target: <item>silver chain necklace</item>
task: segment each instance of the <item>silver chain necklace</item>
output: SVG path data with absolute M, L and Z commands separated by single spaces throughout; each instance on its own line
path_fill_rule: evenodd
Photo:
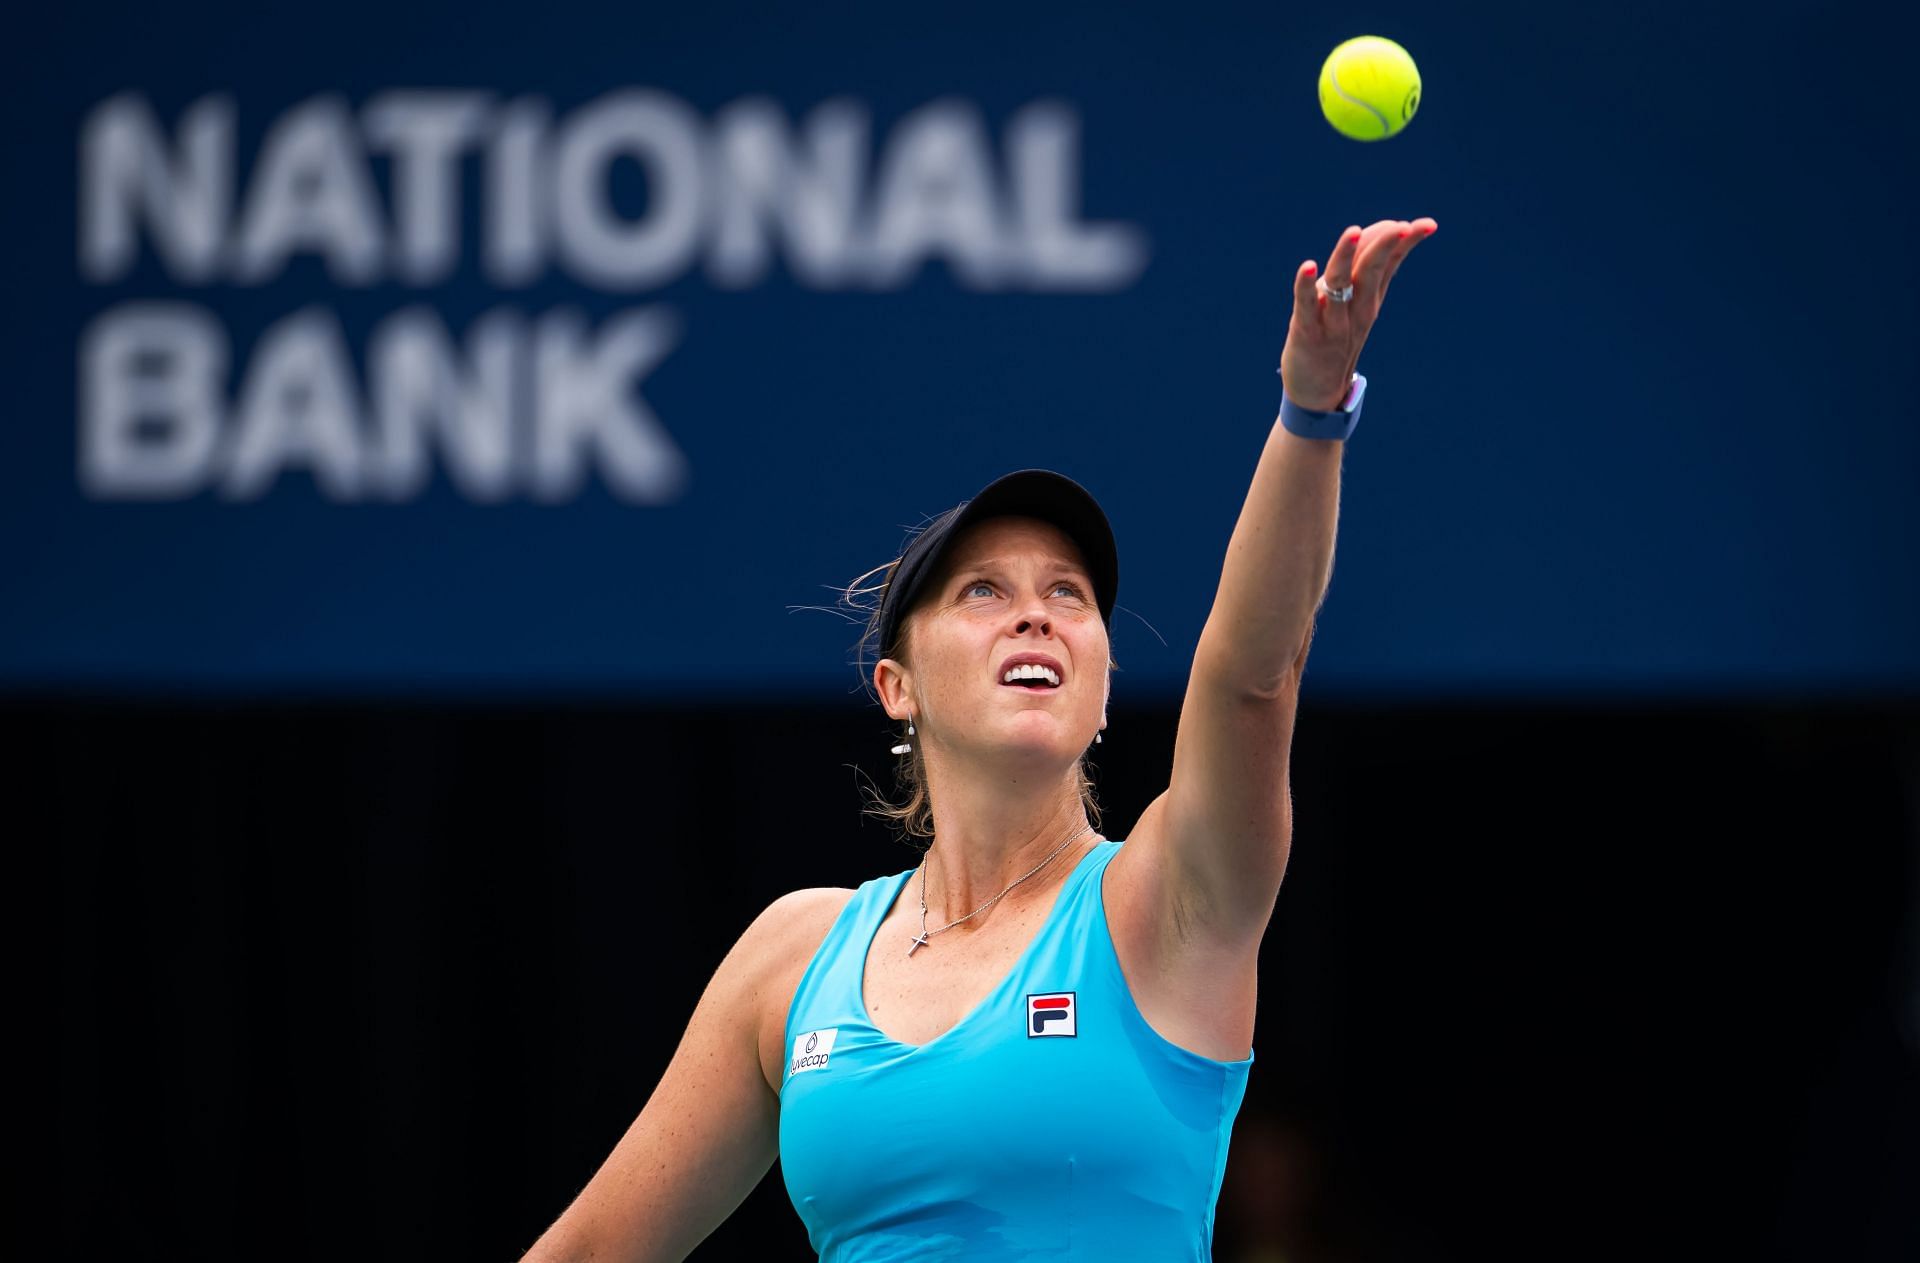
M 1037 873 L 1061 853 L 1074 840 L 1092 830 L 1093 825 L 1089 822 L 1066 839 L 1033 869 L 1012 883 L 1001 892 L 972 912 L 930 932 L 927 928 L 926 877 L 926 856 L 920 867 L 920 894 L 921 934 L 913 940 L 908 951 L 909 957 L 921 946 L 926 945 L 930 937 L 955 927 L 990 907 L 1017 886 Z

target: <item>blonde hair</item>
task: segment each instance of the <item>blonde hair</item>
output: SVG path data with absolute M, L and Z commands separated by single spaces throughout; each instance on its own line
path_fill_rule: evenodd
M 896 558 L 858 576 L 840 592 L 839 603 L 865 616 L 864 629 L 855 646 L 855 665 L 860 671 L 863 688 L 878 705 L 880 701 L 872 687 L 872 665 L 886 657 L 910 665 L 910 633 L 913 622 L 912 610 L 899 615 L 894 644 L 879 645 L 881 613 L 888 588 L 903 558 Z M 895 802 L 868 785 L 865 813 L 887 822 L 911 846 L 924 850 L 923 840 L 929 845 L 934 832 L 931 794 L 921 741 L 906 735 L 903 725 L 900 740 L 911 745 L 910 752 L 896 757 L 896 785 L 905 795 L 905 801 Z M 1079 797 L 1089 820 L 1097 830 L 1102 818 L 1088 757 L 1084 752 L 1077 763 Z M 1118 663 L 1109 658 L 1108 669 L 1118 669 Z M 883 575 L 877 582 L 867 583 L 877 574 Z M 915 717 L 924 723 L 923 709 Z

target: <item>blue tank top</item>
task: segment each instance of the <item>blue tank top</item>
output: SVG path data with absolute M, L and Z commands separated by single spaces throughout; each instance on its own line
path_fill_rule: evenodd
M 868 1018 L 862 986 L 867 951 L 887 912 L 915 870 L 866 881 L 842 910 L 801 978 L 789 1010 L 779 1122 L 779 1153 L 787 1190 L 823 1263 L 1038 1260 L 1208 1260 L 1230 1133 L 1254 1058 L 1221 1062 L 1179 1047 L 1152 1030 L 1136 1007 L 1113 949 L 1103 899 L 1103 871 L 1124 843 L 1105 840 L 1084 855 L 1061 888 L 1049 916 L 1006 978 L 956 1025 L 923 1045 L 904 1044 L 881 1033 Z

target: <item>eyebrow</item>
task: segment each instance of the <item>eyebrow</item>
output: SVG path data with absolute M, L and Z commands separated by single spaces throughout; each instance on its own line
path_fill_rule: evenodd
M 1010 559 L 1002 557 L 997 557 L 972 562 L 957 568 L 955 576 L 956 581 L 964 576 L 987 570 L 1005 569 Z M 1090 573 L 1085 567 L 1061 557 L 1049 557 L 1047 564 L 1079 576 L 1090 578 Z

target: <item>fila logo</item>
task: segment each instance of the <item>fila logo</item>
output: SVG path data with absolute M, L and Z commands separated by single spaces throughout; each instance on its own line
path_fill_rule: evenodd
M 802 1034 L 796 1037 L 789 1072 L 789 1077 L 803 1072 L 826 1069 L 837 1035 L 837 1028 L 828 1028 Z
M 1056 1036 L 1076 1037 L 1075 992 L 1027 995 L 1027 1037 Z

